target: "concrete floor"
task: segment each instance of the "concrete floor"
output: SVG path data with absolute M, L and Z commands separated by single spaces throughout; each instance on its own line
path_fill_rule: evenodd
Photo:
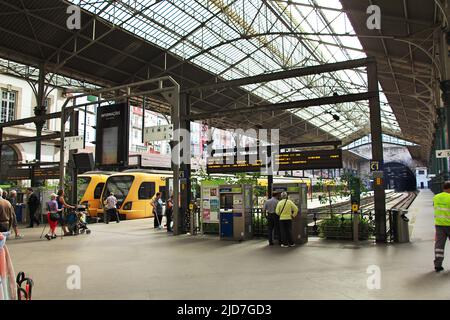
M 92 234 L 49 241 L 39 239 L 42 228 L 22 229 L 25 239 L 8 241 L 16 272 L 23 270 L 32 276 L 35 282 L 34 299 L 450 299 L 450 270 L 437 275 L 433 270 L 433 230 L 432 193 L 426 190 L 421 192 L 410 209 L 412 240 L 410 244 L 382 245 L 362 243 L 357 247 L 351 242 L 312 240 L 305 246 L 293 248 L 268 247 L 266 241 L 256 240 L 239 243 L 220 241 L 213 237 L 168 236 L 165 231 L 153 230 L 151 219 L 130 221 L 119 223 L 91 225 Z M 79 266 L 81 271 L 81 290 L 68 290 L 66 284 L 68 277 L 67 268 L 72 265 Z M 371 265 L 377 265 L 381 271 L 381 289 L 371 289 L 366 286 L 369 275 L 366 269 Z

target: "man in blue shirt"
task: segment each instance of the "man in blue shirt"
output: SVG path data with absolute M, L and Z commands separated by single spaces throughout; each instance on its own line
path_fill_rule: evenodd
M 273 245 L 273 243 L 274 236 L 280 244 L 279 220 L 279 218 L 275 211 L 279 200 L 278 199 L 278 194 L 274 193 L 271 198 L 266 201 L 264 205 L 263 211 L 265 216 L 268 221 L 268 237 L 269 245 Z

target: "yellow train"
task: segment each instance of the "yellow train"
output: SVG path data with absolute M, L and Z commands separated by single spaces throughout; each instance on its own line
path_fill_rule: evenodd
M 87 207 L 90 216 L 93 217 L 102 216 L 103 210 L 101 204 L 101 197 L 103 190 L 105 184 L 108 177 L 112 174 L 111 172 L 95 171 L 91 171 L 82 174 L 78 176 L 78 203 Z
M 150 201 L 156 192 L 162 192 L 164 197 L 167 177 L 171 177 L 171 173 L 167 172 L 139 169 L 130 169 L 122 172 L 113 174 L 109 176 L 104 187 L 101 198 L 103 204 L 111 192 L 113 192 L 118 201 L 117 207 L 119 213 L 120 219 L 127 220 L 153 217 L 153 209 Z

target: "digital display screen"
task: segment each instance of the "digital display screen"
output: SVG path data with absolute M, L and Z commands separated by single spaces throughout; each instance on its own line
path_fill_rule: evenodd
M 274 161 L 276 166 L 278 166 L 277 171 L 303 170 L 320 169 L 333 169 L 342 168 L 342 152 L 341 148 L 336 150 L 325 150 L 305 151 L 285 152 L 275 155 Z M 247 172 L 258 172 L 265 167 L 265 160 L 255 159 L 255 157 L 237 160 L 236 157 L 230 156 L 224 157 L 209 157 L 207 163 L 207 173 L 224 173 Z
M 128 103 L 118 103 L 120 104 L 105 105 L 97 108 L 96 139 L 95 162 L 95 168 L 102 170 L 113 170 L 119 168 L 127 167 L 129 158 L 129 127 L 130 123 L 129 118 L 129 114 L 130 108 Z
M 118 161 L 118 131 L 119 131 L 117 126 L 113 127 L 103 128 L 103 142 L 102 165 L 115 165 Z
M 279 166 L 279 171 L 298 170 L 321 169 L 333 169 L 342 168 L 342 150 L 318 150 L 316 151 L 309 151 L 289 152 L 281 153 L 276 156 L 275 163 Z

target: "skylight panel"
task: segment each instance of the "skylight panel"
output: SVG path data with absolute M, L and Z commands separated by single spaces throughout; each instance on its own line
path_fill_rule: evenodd
M 247 1 L 237 0 L 223 1 L 223 9 L 218 6 L 219 2 L 202 0 L 182 1 L 163 1 L 156 4 L 154 0 L 134 1 L 117 0 L 112 3 L 91 0 L 76 3 L 95 13 L 99 13 L 101 9 L 108 8 L 99 15 L 115 23 L 125 22 L 122 27 L 161 47 L 226 79 L 232 79 L 302 66 L 310 66 L 325 63 L 366 57 L 357 36 L 331 36 L 335 32 L 341 34 L 354 32 L 338 0 L 297 0 L 292 3 L 285 1 Z M 343 70 L 329 74 L 322 74 L 320 79 L 313 76 L 246 86 L 244 88 L 271 102 L 300 100 L 328 96 L 335 92 L 339 94 L 355 93 L 367 90 L 367 77 L 364 71 Z M 312 123 L 323 123 L 315 113 L 329 110 L 342 115 L 343 120 L 323 127 L 332 134 L 338 134 L 352 132 L 367 124 L 369 115 L 367 102 L 357 102 L 322 107 L 310 112 L 295 110 L 295 114 Z M 383 123 L 399 131 L 398 124 L 390 106 L 382 106 Z M 310 33 L 306 35 L 293 34 L 281 36 L 277 34 L 268 34 L 268 31 L 289 33 L 291 29 L 296 32 Z M 211 48 L 221 43 L 240 38 L 245 32 L 251 38 L 232 41 L 219 47 Z M 381 101 L 387 101 L 386 96 L 380 94 Z M 282 15 L 280 20 L 272 10 Z M 339 125 L 339 130 L 332 129 Z M 252 36 L 261 33 L 265 35 Z M 205 25 L 199 26 L 206 21 Z

